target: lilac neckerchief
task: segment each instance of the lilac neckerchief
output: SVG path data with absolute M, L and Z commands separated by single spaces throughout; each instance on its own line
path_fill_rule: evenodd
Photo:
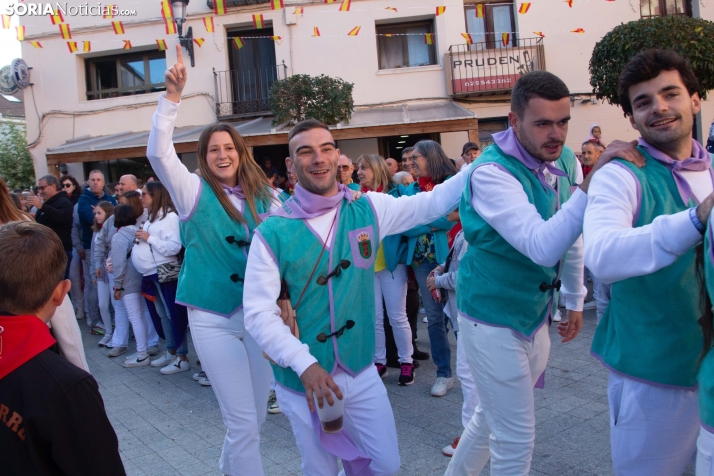
M 548 162 L 537 159 L 525 150 L 518 140 L 515 133 L 511 127 L 507 130 L 492 135 L 494 141 L 505 154 L 513 157 L 520 161 L 524 166 L 533 171 L 545 190 L 552 189 L 547 182 L 545 178 L 544 171 L 546 169 L 552 174 L 556 176 L 566 177 L 569 175 Z
M 284 202 L 282 206 L 273 212 L 273 216 L 280 216 L 285 218 L 302 219 L 308 219 L 320 216 L 337 207 L 343 198 L 351 202 L 354 198 L 351 189 L 344 185 L 338 183 L 338 193 L 329 197 L 318 195 L 308 191 L 298 183 L 295 187 L 294 195 Z
M 313 428 L 317 435 L 323 449 L 342 460 L 346 476 L 375 476 L 370 466 L 371 459 L 359 449 L 344 431 L 330 434 L 323 432 L 321 424 L 317 412 L 311 412 L 311 417 Z
M 647 143 L 641 138 L 638 139 L 639 145 L 649 153 L 651 157 L 666 166 L 671 172 L 684 204 L 688 205 L 689 201 L 692 196 L 691 188 L 685 178 L 681 175 L 681 171 L 703 171 L 711 169 L 711 156 L 701 144 L 692 138 L 692 157 L 682 160 L 675 160 L 671 158 L 666 154 Z
M 235 196 L 239 199 L 245 200 L 246 198 L 242 188 L 240 184 L 238 184 L 234 187 L 228 187 L 227 185 L 221 184 L 222 188 L 229 194 L 231 194 Z

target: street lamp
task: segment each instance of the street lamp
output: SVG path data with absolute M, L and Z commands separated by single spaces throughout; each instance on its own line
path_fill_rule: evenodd
M 171 0 L 173 15 L 173 17 L 176 23 L 180 45 L 186 49 L 190 58 L 192 67 L 196 66 L 195 65 L 193 43 L 192 27 L 188 27 L 185 36 L 182 36 L 183 25 L 186 20 L 186 11 L 189 0 Z

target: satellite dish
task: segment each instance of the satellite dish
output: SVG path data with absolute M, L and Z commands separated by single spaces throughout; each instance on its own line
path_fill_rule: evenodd
M 12 69 L 10 65 L 7 65 L 0 68 L 0 93 L 7 95 L 13 95 L 17 93 L 19 89 L 13 79 Z
M 12 61 L 10 65 L 12 76 L 13 81 L 18 89 L 24 89 L 31 85 L 30 78 L 30 69 L 22 58 L 17 58 Z

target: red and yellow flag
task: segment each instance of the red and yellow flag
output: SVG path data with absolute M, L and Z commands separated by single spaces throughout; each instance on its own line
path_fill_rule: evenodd
M 526 14 L 528 11 L 531 5 L 531 3 L 529 2 L 525 2 L 523 3 L 520 4 L 518 12 L 521 14 Z
M 467 44 L 470 45 L 474 43 L 473 39 L 471 34 L 467 33 L 461 33 L 462 37 L 465 39 Z
M 165 29 L 167 35 L 175 35 L 177 32 L 176 25 L 173 18 L 169 17 L 164 19 Z
M 31 41 L 30 44 L 34 47 L 39 49 L 43 47 L 42 46 L 40 42 L 36 41 Z
M 83 41 L 83 52 L 85 52 L 86 53 L 91 51 L 91 42 L 89 41 Z
M 194 42 L 199 48 L 204 44 L 205 40 L 204 38 L 196 38 L 192 40 L 194 41 Z
M 384 9 L 393 11 L 395 12 L 398 12 L 398 9 L 394 7 L 387 7 Z
M 336 2 L 338 0 L 324 0 L 324 3 L 327 4 L 331 4 Z
M 161 14 L 162 18 L 166 19 L 171 18 L 173 17 L 173 13 L 170 1 L 168 0 L 161 0 Z
M 394 37 L 394 34 L 384 34 L 384 36 L 389 38 Z
M 207 32 L 212 33 L 215 31 L 214 21 L 213 17 L 204 17 L 203 19 L 203 23 Z
M 446 6 L 436 6 L 436 16 L 440 16 L 442 14 L 446 11 Z
M 484 18 L 485 14 L 485 5 L 483 4 L 477 4 L 475 8 L 475 14 L 477 18 Z
M 123 49 L 128 50 L 132 48 L 132 45 L 130 40 L 124 40 L 122 41 L 124 42 Z
M 164 51 L 168 48 L 164 39 L 157 39 L 156 41 L 159 51 Z
M 279 41 L 283 39 L 282 38 L 281 36 L 271 36 L 271 39 L 275 41 Z
M 16 37 L 18 41 L 24 41 L 25 35 L 26 26 L 19 26 L 14 28 L 16 28 Z
M 341 5 L 339 9 L 339 11 L 344 12 L 350 11 L 351 5 L 351 0 L 343 0 Z
M 58 25 L 61 35 L 62 39 L 66 40 L 71 39 L 71 35 L 70 26 L 71 25 L 63 23 Z
M 217 15 L 223 15 L 227 13 L 227 7 L 226 0 L 214 0 L 214 13 Z
M 426 33 L 428 34 L 424 34 L 424 43 L 428 45 L 433 45 L 434 43 L 434 34 L 432 33 Z
M 54 13 L 50 15 L 50 18 L 53 26 L 54 25 L 59 24 L 64 22 L 63 14 L 62 13 L 59 9 L 52 12 Z
M 573 6 L 573 0 L 564 0 L 568 5 L 571 9 Z
M 104 7 L 104 11 L 103 18 L 106 19 L 110 19 L 114 17 L 114 9 L 116 5 L 114 4 L 109 4 Z
M 502 33 L 502 45 L 505 47 L 509 45 L 510 41 L 510 33 Z
M 77 46 L 77 42 L 73 41 L 69 42 L 67 42 L 67 45 L 70 53 L 76 53 L 78 50 Z
M 272 0 L 270 1 L 271 5 L 271 10 L 283 9 L 284 7 L 284 1 L 282 0 Z
M 348 36 L 356 36 L 358 35 L 361 28 L 361 26 L 357 26 L 351 30 L 350 31 L 348 34 Z
M 313 37 L 317 37 L 321 36 L 319 29 L 315 26 L 313 30 Z
M 544 38 L 545 36 L 542 31 L 536 31 L 533 33 L 539 37 Z
M 3 14 L 2 17 L 2 28 L 5 29 L 10 29 L 10 16 L 8 15 Z
M 578 29 L 571 30 L 571 32 L 580 34 L 584 34 L 585 32 L 586 31 L 582 28 L 576 28 Z
M 300 15 L 304 14 L 304 7 L 296 7 L 294 12 L 292 12 L 296 15 L 300 14 Z
M 265 28 L 264 17 L 262 14 L 253 14 L 252 17 L 254 28 L 258 29 L 262 29 Z
M 116 35 L 120 35 L 125 34 L 125 30 L 122 22 L 120 21 L 112 21 L 112 25 L 115 33 Z
M 233 37 L 234 43 L 237 49 L 240 49 L 244 47 L 245 45 L 244 41 L 239 37 Z

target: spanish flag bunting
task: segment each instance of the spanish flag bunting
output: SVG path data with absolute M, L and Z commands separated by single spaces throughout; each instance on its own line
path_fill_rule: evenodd
M 528 11 L 531 5 L 531 3 L 529 2 L 523 2 L 525 3 L 521 3 L 521 4 L 518 11 L 521 14 L 526 14 Z
M 120 35 L 125 34 L 125 30 L 121 21 L 112 21 L 112 25 L 115 33 L 116 35 Z
M 3 14 L 2 17 L 2 28 L 5 29 L 10 29 L 10 16 L 8 15 Z
M 271 36 L 271 39 L 275 41 L 279 41 L 283 39 L 282 38 L 281 36 Z
M 16 37 L 18 41 L 24 41 L 25 35 L 26 26 L 19 26 L 14 28 L 16 28 Z
M 240 49 L 244 47 L 245 45 L 244 41 L 239 37 L 233 37 L 234 43 L 237 49 Z
M 542 31 L 536 31 L 533 33 L 539 37 L 544 38 L 545 36 Z
M 70 53 L 76 53 L 78 50 L 77 46 L 77 42 L 73 41 L 69 41 L 71 42 L 67 42 L 67 45 Z
M 573 0 L 564 0 L 568 5 L 571 9 L 573 6 Z
M 86 53 L 91 51 L 91 42 L 89 41 L 83 41 L 83 52 L 85 52 Z
M 433 45 L 434 43 L 434 34 L 432 33 L 428 33 L 424 35 L 424 43 L 428 45 Z
M 114 17 L 113 11 L 114 11 L 115 4 L 109 4 L 104 7 L 105 8 L 103 16 L 104 19 L 110 19 Z
M 477 18 L 484 18 L 485 14 L 485 5 L 483 4 L 477 4 L 475 10 L 475 14 Z
M 398 9 L 394 7 L 386 7 L 386 10 L 390 10 L 396 12 L 398 12 Z
M 276 10 L 285 8 L 284 7 L 284 1 L 282 0 L 272 0 L 270 1 L 271 5 L 271 10 Z
M 585 32 L 586 31 L 582 28 L 576 28 L 578 29 L 571 30 L 571 32 L 580 34 L 584 34 Z
M 351 5 L 351 0 L 343 0 L 343 1 L 339 9 L 339 11 L 344 12 L 350 11 Z
M 176 25 L 173 18 L 169 17 L 164 19 L 165 26 L 165 30 L 167 35 L 173 35 L 177 33 L 176 26 Z
M 259 29 L 263 29 L 265 26 L 264 20 L 264 16 L 261 14 L 253 14 L 252 17 L 254 28 Z
M 361 28 L 360 26 L 357 26 L 351 30 L 348 34 L 348 36 L 356 36 L 358 35 Z
M 226 4 L 227 0 L 214 0 L 214 13 L 217 15 L 223 15 L 227 13 L 227 6 Z
M 324 0 L 324 3 L 327 4 L 331 4 L 336 2 L 336 0 Z
M 446 6 L 436 6 L 436 16 L 439 16 L 445 12 L 446 8 Z
M 318 27 L 315 26 L 313 30 L 313 37 L 317 37 L 321 36 Z
M 192 40 L 194 41 L 194 43 L 200 48 L 203 44 L 205 42 L 204 38 L 196 38 Z
M 394 37 L 394 34 L 384 34 L 384 36 L 389 38 Z
M 156 41 L 159 51 L 164 51 L 168 48 L 164 39 L 157 39 Z
M 300 15 L 304 14 L 304 7 L 296 7 L 294 12 L 292 12 L 296 15 L 300 14 Z
M 53 26 L 54 25 L 59 24 L 64 22 L 64 19 L 61 10 L 57 10 L 52 12 L 54 13 L 50 15 L 50 18 Z
M 467 33 L 461 33 L 462 37 L 466 40 L 466 43 L 470 45 L 474 43 L 473 39 L 471 34 Z
M 214 21 L 213 17 L 204 17 L 203 19 L 203 23 L 207 32 L 212 33 L 215 31 Z
M 510 33 L 504 33 L 506 32 L 502 33 L 502 45 L 505 47 L 509 45 L 510 41 Z
M 34 47 L 40 49 L 38 48 L 42 48 L 42 46 L 40 42 L 36 41 L 31 41 L 30 44 Z
M 169 19 L 173 17 L 173 14 L 171 4 L 168 0 L 162 0 L 161 3 L 161 15 L 164 20 Z
M 132 45 L 130 40 L 124 40 L 122 41 L 124 42 L 123 49 L 128 50 L 132 48 Z
M 71 35 L 70 26 L 71 25 L 63 23 L 58 25 L 61 35 L 62 39 L 66 40 L 71 39 Z

